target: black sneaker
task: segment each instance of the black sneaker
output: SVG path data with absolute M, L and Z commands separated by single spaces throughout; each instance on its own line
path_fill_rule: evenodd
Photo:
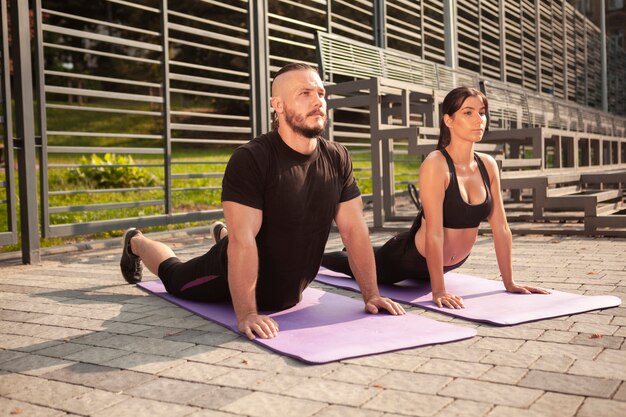
M 143 268 L 140 257 L 139 257 L 132 253 L 130 243 L 130 239 L 141 232 L 135 228 L 128 228 L 124 235 L 124 239 L 122 256 L 120 262 L 121 271 L 124 278 L 129 284 L 136 284 L 142 280 L 142 272 Z
M 211 227 L 211 234 L 216 244 L 223 238 L 219 237 L 221 236 L 221 231 L 226 228 L 225 224 L 219 221 L 216 221 Z

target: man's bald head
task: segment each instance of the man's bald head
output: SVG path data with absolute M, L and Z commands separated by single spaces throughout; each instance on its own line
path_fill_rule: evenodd
M 317 68 L 304 63 L 291 63 L 284 66 L 275 74 L 271 89 L 271 94 L 272 98 L 279 97 L 284 97 L 291 87 L 292 83 L 290 77 L 294 72 L 301 71 L 311 71 L 316 73 L 318 72 Z M 276 111 L 272 115 L 272 127 L 275 131 L 278 127 L 278 117 Z

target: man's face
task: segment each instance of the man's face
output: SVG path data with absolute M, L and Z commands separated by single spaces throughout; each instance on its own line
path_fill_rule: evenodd
M 283 107 L 285 123 L 296 133 L 308 138 L 315 138 L 321 135 L 325 131 L 327 120 L 325 94 L 325 90 L 322 82 L 317 73 L 313 71 L 295 71 L 285 74 L 290 76 L 290 84 L 287 92 L 283 98 Z

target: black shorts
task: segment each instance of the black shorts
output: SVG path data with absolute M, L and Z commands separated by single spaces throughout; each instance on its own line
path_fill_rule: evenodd
M 228 282 L 228 261 L 227 256 L 228 238 L 227 236 L 216 244 L 205 254 L 182 263 L 179 258 L 173 257 L 164 261 L 159 265 L 158 274 L 168 293 L 189 300 L 207 302 L 227 302 L 231 300 Z

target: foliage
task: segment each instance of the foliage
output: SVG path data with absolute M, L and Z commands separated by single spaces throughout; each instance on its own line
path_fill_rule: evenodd
M 144 187 L 155 186 L 158 182 L 156 176 L 145 170 L 134 165 L 133 157 L 108 153 L 102 158 L 94 153 L 89 160 L 83 156 L 80 161 L 81 165 L 87 166 L 70 169 L 67 173 L 67 182 L 74 184 L 87 184 L 97 188 L 117 188 Z

